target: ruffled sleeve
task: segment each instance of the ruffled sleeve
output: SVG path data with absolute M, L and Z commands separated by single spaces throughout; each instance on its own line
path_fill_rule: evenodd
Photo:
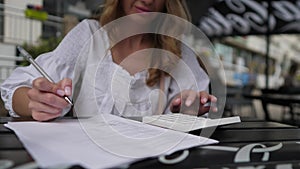
M 80 23 L 68 33 L 56 49 L 51 52 L 43 54 L 37 57 L 36 61 L 49 75 L 55 82 L 62 80 L 64 78 L 69 78 L 73 79 L 73 72 L 76 60 L 79 54 L 82 47 L 85 43 L 98 28 L 99 30 L 99 23 L 95 20 L 84 20 Z M 8 110 L 10 115 L 14 117 L 19 117 L 14 111 L 12 107 L 12 98 L 16 89 L 26 86 L 31 88 L 33 80 L 42 76 L 32 65 L 25 67 L 19 67 L 14 70 L 9 78 L 5 80 L 1 86 L 1 96 L 5 104 L 5 108 Z M 65 114 L 66 112 L 69 110 L 65 110 Z

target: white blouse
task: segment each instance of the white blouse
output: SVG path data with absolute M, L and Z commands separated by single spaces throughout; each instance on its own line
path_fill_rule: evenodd
M 145 84 L 148 74 L 146 70 L 131 75 L 124 69 L 113 62 L 107 35 L 105 31 L 99 31 L 101 28 L 98 21 L 87 19 L 81 22 L 73 29 L 66 36 L 56 49 L 51 52 L 43 54 L 36 58 L 36 62 L 57 82 L 65 78 L 70 78 L 73 82 L 73 94 L 72 98 L 75 103 L 75 108 L 77 115 L 95 114 L 102 113 L 109 113 L 121 116 L 137 116 L 153 114 L 157 113 L 158 105 L 162 105 L 163 109 L 163 113 L 169 113 L 169 103 L 176 94 L 185 89 L 192 89 L 201 91 L 208 89 L 209 79 L 207 75 L 199 65 L 193 53 L 189 48 L 182 48 L 182 59 L 171 72 L 171 76 L 166 76 L 164 80 L 164 87 L 162 92 L 159 83 L 151 88 Z M 32 81 L 41 75 L 32 65 L 25 67 L 18 67 L 12 74 L 1 86 L 1 95 L 6 107 L 9 111 L 10 115 L 15 117 L 19 116 L 12 110 L 12 97 L 16 89 L 24 86 L 31 87 Z M 162 100 L 159 93 L 163 94 Z M 69 111 L 67 108 L 63 114 Z

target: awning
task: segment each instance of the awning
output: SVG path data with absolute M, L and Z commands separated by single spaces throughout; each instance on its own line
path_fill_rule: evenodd
M 218 37 L 240 35 L 256 35 L 275 34 L 298 33 L 300 32 L 300 0 L 232 0 L 219 0 L 207 10 L 207 13 L 201 16 L 193 15 L 193 17 L 197 17 L 195 24 L 210 38 L 214 37 Z M 269 31 L 268 33 L 267 22 L 269 22 Z M 268 5 L 269 7 L 269 2 L 271 4 L 269 9 Z

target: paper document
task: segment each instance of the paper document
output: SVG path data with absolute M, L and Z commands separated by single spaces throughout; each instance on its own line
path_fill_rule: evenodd
M 86 168 L 111 168 L 129 164 L 138 160 L 148 157 L 169 154 L 176 151 L 202 145 L 217 143 L 218 141 L 185 133 L 169 130 L 135 121 L 107 114 L 87 119 L 79 120 L 62 119 L 51 122 L 10 122 L 4 125 L 15 132 L 33 158 L 41 168 L 48 168 L 69 165 L 80 165 Z
M 187 132 L 208 127 L 210 127 L 228 124 L 241 122 L 239 116 L 214 119 L 207 118 L 184 114 L 178 113 L 174 113 L 172 114 L 156 115 L 143 117 L 143 123 L 149 124 L 166 128 L 179 131 L 186 132 Z

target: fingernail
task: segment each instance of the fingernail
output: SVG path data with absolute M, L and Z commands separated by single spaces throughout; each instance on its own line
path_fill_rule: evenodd
M 70 94 L 71 96 L 71 89 L 68 85 L 66 88 L 65 86 L 65 94 L 69 96 Z
M 66 93 L 62 90 L 58 89 L 56 93 L 61 96 L 64 96 L 65 94 Z
M 202 101 L 202 103 L 206 103 L 207 102 L 207 98 L 203 98 Z
M 187 100 L 185 103 L 185 104 L 188 108 L 192 103 L 192 101 L 191 100 Z
M 218 108 L 213 108 L 213 111 L 216 112 L 218 111 Z
M 178 102 L 176 103 L 180 102 L 180 98 L 178 98 L 174 100 L 176 101 L 174 102 Z

